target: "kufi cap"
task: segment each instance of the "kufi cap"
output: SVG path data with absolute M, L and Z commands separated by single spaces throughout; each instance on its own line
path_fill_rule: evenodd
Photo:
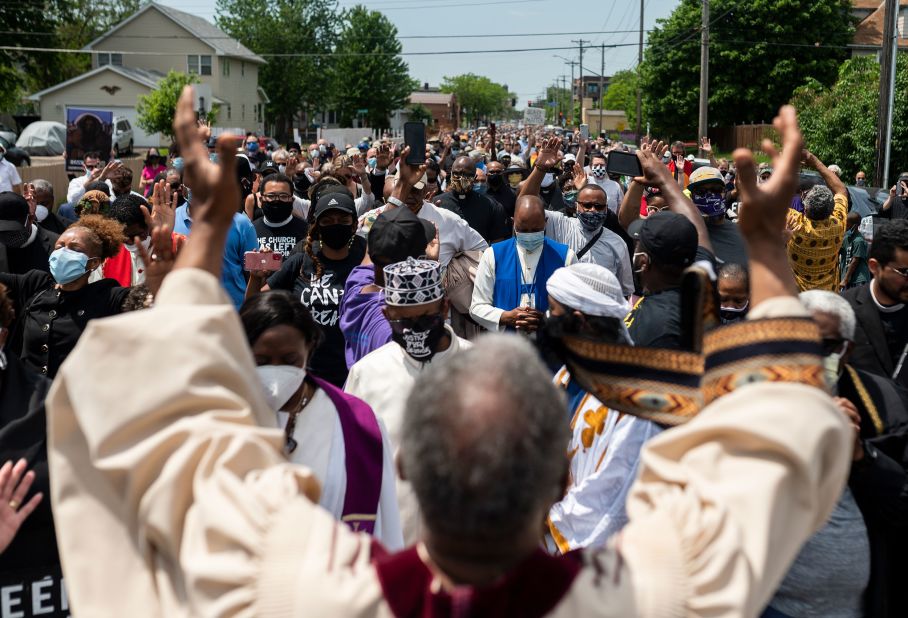
M 385 304 L 391 306 L 411 306 L 431 303 L 444 297 L 444 289 L 442 285 L 441 270 L 439 262 L 428 260 L 418 260 L 410 257 L 405 261 L 386 266 L 383 270 L 385 281 Z

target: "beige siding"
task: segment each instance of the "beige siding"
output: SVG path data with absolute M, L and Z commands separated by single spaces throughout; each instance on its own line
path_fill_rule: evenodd
M 84 107 L 93 108 L 111 106 L 123 106 L 136 107 L 138 100 L 138 96 L 148 94 L 151 89 L 134 81 L 123 77 L 111 71 L 105 71 L 43 96 L 40 103 L 41 120 L 61 122 L 65 124 L 65 107 Z M 100 88 L 103 86 L 120 88 L 112 95 Z
M 230 58 L 230 76 L 226 77 L 219 73 L 219 89 L 214 90 L 214 94 L 220 99 L 230 104 L 231 110 L 230 118 L 227 117 L 227 104 L 222 104 L 217 122 L 218 126 L 230 128 L 238 128 L 260 132 L 262 124 L 256 121 L 255 106 L 259 103 L 258 86 L 258 65 L 245 61 L 245 76 L 241 70 L 241 60 L 237 58 Z M 223 57 L 217 59 L 223 62 Z M 245 105 L 245 118 L 243 113 Z
M 170 70 L 188 72 L 188 55 L 212 55 L 212 76 L 201 76 L 202 81 L 211 84 L 214 93 L 218 88 L 217 80 L 220 69 L 213 49 L 155 9 L 149 9 L 140 16 L 117 30 L 110 36 L 97 43 L 92 49 L 99 51 L 154 52 L 154 54 L 142 55 L 124 54 L 123 59 L 123 66 L 159 71 L 166 74 Z M 97 67 L 97 55 L 92 56 L 93 67 Z M 166 51 L 167 55 L 155 55 Z

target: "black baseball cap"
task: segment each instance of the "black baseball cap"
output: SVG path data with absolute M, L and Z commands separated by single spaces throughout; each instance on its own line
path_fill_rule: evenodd
M 659 263 L 689 266 L 695 261 L 698 244 L 698 234 L 694 225 L 684 216 L 673 212 L 665 211 L 660 211 L 644 219 L 638 219 L 629 226 L 628 231 L 631 236 L 639 240 L 643 248 Z
M 356 218 L 357 214 L 355 203 L 352 197 L 346 194 L 337 192 L 332 192 L 321 196 L 318 201 L 315 208 L 315 218 L 317 219 L 322 216 L 325 212 L 332 210 L 338 210 L 347 213 Z
M 29 208 L 28 203 L 25 198 L 18 194 L 11 191 L 0 192 L 0 231 L 5 232 L 22 232 L 25 228 L 25 222 L 29 214 Z
M 274 161 L 269 159 L 263 162 L 262 163 L 257 171 L 263 176 L 269 175 L 273 173 L 278 173 L 279 169 L 278 165 Z
M 435 227 L 431 222 L 418 218 L 409 208 L 399 207 L 386 210 L 377 217 L 370 230 L 368 237 L 368 252 L 374 263 L 376 257 L 381 258 L 380 262 L 395 263 L 404 261 L 409 257 L 418 258 L 425 254 L 427 244 L 433 240 L 436 232 Z

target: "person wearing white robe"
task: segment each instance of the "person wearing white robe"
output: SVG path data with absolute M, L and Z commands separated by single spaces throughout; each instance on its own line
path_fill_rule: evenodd
M 387 429 L 390 442 L 395 452 L 399 449 L 404 409 L 411 391 L 416 380 L 429 364 L 441 363 L 471 346 L 470 342 L 456 335 L 448 324 L 442 324 L 447 335 L 429 357 L 418 358 L 407 351 L 406 343 L 398 337 L 362 358 L 351 367 L 345 386 L 346 392 L 359 398 L 371 407 Z M 419 312 L 436 310 L 440 300 L 446 308 L 439 277 L 437 286 L 430 295 L 421 300 L 432 299 L 428 302 L 409 303 L 417 299 L 400 294 L 404 284 L 397 273 L 398 265 L 393 263 L 385 269 L 385 303 L 390 309 L 392 319 L 402 309 Z M 397 485 L 397 496 L 405 544 L 410 545 L 418 540 L 420 525 L 419 510 L 409 482 L 398 478 Z
M 567 391 L 572 435 L 567 452 L 570 462 L 569 486 L 563 498 L 551 507 L 547 520 L 548 534 L 544 537 L 548 551 L 564 553 L 586 547 L 600 547 L 628 522 L 625 505 L 630 489 L 636 479 L 643 445 L 662 431 L 659 425 L 648 420 L 619 412 L 603 405 L 598 399 L 575 384 L 567 368 L 563 366 L 554 378 L 555 385 Z M 621 285 L 614 274 L 598 264 L 577 263 L 556 271 L 549 280 L 547 289 L 553 316 L 557 319 L 569 312 L 585 321 L 597 318 L 612 318 L 620 328 L 621 339 L 626 343 L 632 343 L 622 320 L 628 310 Z

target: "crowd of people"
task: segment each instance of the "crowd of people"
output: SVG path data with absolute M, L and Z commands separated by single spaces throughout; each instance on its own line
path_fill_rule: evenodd
M 646 138 L 634 145 L 582 137 L 581 132 L 505 126 L 430 134 L 423 164 L 407 163 L 410 147 L 386 137 L 338 147 L 326 141 L 268 149 L 255 135 L 215 137 L 196 121 L 188 86 L 175 110 L 175 142 L 165 155 L 149 149 L 140 178 L 120 163 L 89 152 L 62 201 L 45 180 L 0 191 L 0 461 L 0 605 L 2 616 L 246 615 L 281 616 L 729 615 L 779 617 L 904 616 L 908 598 L 899 580 L 905 562 L 908 478 L 908 173 L 894 187 L 875 222 L 853 211 L 845 183 L 803 145 L 793 108 L 783 108 L 774 122 L 782 145 L 764 144 L 765 164 L 744 148 L 718 161 L 707 138 L 697 143 L 709 164 L 688 156 L 685 145 Z M 609 173 L 617 152 L 630 153 L 640 168 L 635 177 Z M 807 167 L 819 174 L 808 184 L 799 173 Z

